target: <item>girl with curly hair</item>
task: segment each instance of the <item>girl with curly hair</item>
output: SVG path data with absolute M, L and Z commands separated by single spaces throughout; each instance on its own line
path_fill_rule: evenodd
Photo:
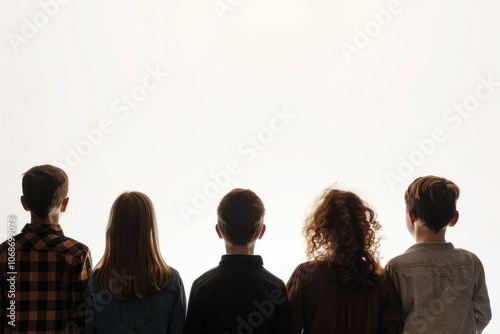
M 379 239 L 376 232 L 380 229 L 375 212 L 353 192 L 327 188 L 316 201 L 314 209 L 307 218 L 303 231 L 306 239 L 308 257 L 310 261 L 301 264 L 295 269 L 286 286 L 291 305 L 293 324 L 293 334 L 318 334 L 341 333 L 354 334 L 401 333 L 401 300 L 392 282 L 381 266 L 377 258 Z

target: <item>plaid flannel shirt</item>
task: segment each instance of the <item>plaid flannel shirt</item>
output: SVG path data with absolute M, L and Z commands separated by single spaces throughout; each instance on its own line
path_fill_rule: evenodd
M 59 224 L 43 225 L 26 224 L 21 233 L 14 237 L 15 243 L 15 250 L 11 247 L 14 243 L 8 240 L 0 245 L 0 333 L 84 333 L 84 312 L 81 311 L 84 304 L 86 286 L 92 267 L 91 255 L 87 246 L 65 236 Z

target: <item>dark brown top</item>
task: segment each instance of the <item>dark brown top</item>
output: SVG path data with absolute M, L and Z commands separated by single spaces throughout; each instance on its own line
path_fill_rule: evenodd
M 299 265 L 292 274 L 286 286 L 291 306 L 293 326 L 293 334 L 301 334 L 303 329 L 305 334 L 328 334 L 332 333 L 349 334 L 359 334 L 400 333 L 402 328 L 401 317 L 401 300 L 390 278 L 386 274 L 382 277 L 380 283 L 371 291 L 362 291 L 340 287 L 333 287 L 331 280 L 331 273 L 334 268 L 329 268 L 326 263 L 318 262 L 308 262 Z

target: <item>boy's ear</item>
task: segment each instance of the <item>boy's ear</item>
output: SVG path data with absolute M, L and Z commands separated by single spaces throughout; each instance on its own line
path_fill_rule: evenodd
M 453 227 L 457 222 L 459 218 L 459 212 L 456 210 L 454 214 L 452 219 L 448 225 L 448 226 Z
M 411 209 L 407 209 L 407 213 L 410 219 L 410 223 L 413 224 L 414 224 L 417 219 L 416 218 L 414 214 Z
M 69 200 L 69 197 L 66 197 L 62 202 L 60 211 L 63 212 L 67 211 L 66 210 L 67 205 Z
M 218 224 L 215 225 L 215 229 L 217 233 L 217 234 L 221 240 L 222 238 L 223 240 L 223 236 L 218 225 Z
M 266 230 L 266 226 L 267 225 L 263 224 L 261 231 L 259 234 L 258 239 L 261 239 L 263 236 Z
M 24 209 L 27 211 L 31 211 L 30 210 L 26 202 L 24 195 L 23 194 L 20 198 L 20 200 Z

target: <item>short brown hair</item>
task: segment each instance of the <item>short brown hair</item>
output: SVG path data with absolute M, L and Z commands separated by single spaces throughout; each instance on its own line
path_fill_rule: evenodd
M 411 210 L 417 219 L 419 219 L 429 228 L 435 231 L 436 233 L 449 224 L 455 214 L 456 208 L 456 202 L 460 194 L 460 188 L 454 183 L 444 178 L 430 175 L 430 176 L 419 177 L 412 182 L 405 193 L 405 201 L 407 208 Z
M 234 246 L 245 246 L 257 239 L 262 229 L 265 210 L 262 200 L 252 191 L 248 189 L 243 189 L 237 188 L 232 190 L 222 198 L 217 209 L 218 219 L 218 226 L 226 242 Z
M 67 174 L 60 168 L 48 164 L 33 167 L 23 174 L 22 185 L 23 196 L 30 211 L 38 217 L 42 219 L 56 213 L 56 211 L 61 205 L 63 201 L 67 196 L 69 183 Z

